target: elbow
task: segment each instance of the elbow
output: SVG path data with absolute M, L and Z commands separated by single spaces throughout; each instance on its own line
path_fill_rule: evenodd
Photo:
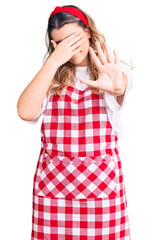
M 25 121 L 32 121 L 37 119 L 37 117 L 32 117 L 27 115 L 23 112 L 21 110 L 17 109 L 17 113 L 20 118 Z
M 25 115 L 25 114 L 19 111 L 17 111 L 18 116 L 23 120 L 26 121 L 33 121 L 37 120 L 40 116 L 40 114 L 36 116 Z
M 18 115 L 22 120 L 27 121 L 33 121 L 37 119 L 38 118 L 28 117 L 23 114 L 19 112 L 18 111 Z
M 36 113 L 37 112 L 33 112 L 27 113 L 19 104 L 18 102 L 17 104 L 17 113 L 20 118 L 25 121 L 32 121 L 36 120 L 40 117 L 42 109 L 41 111 L 41 109 Z

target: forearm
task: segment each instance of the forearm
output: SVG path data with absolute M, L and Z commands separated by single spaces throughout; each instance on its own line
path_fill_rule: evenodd
M 47 60 L 39 71 L 33 79 L 24 90 L 20 96 L 17 103 L 18 116 L 24 120 L 35 120 L 40 114 L 42 107 L 43 101 L 44 99 L 50 84 L 57 70 L 58 66 L 52 59 L 53 58 L 48 58 Z

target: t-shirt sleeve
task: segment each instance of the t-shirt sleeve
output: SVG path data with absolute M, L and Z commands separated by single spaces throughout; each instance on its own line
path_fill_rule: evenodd
M 43 102 L 42 110 L 41 115 L 44 114 L 46 107 L 47 107 L 48 99 L 47 95 L 46 95 Z
M 112 111 L 119 110 L 123 107 L 126 101 L 126 100 L 128 93 L 132 87 L 133 85 L 133 78 L 132 71 L 131 67 L 124 63 L 120 62 L 121 68 L 123 73 L 124 72 L 126 74 L 127 78 L 127 85 L 123 100 L 122 104 L 119 104 L 117 101 L 117 97 L 112 95 L 107 92 L 104 92 L 104 97 L 107 105 Z

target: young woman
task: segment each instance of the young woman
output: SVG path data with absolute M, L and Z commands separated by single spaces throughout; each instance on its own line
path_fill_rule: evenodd
M 104 35 L 97 30 L 94 22 L 90 16 L 78 7 L 69 4 L 68 6 L 56 7 L 49 17 L 46 38 L 48 42 L 48 56 L 43 66 L 34 78 L 20 95 L 17 106 L 18 110 L 18 114 L 23 120 L 30 121 L 34 121 L 44 114 L 41 127 L 41 149 L 34 177 L 33 194 L 33 206 L 32 227 L 31 240 L 57 240 L 73 239 L 88 240 L 130 240 L 130 231 L 125 188 L 121 162 L 119 154 L 118 139 L 121 134 L 120 112 L 124 104 L 126 96 L 132 85 L 132 72 L 130 66 L 119 60 L 119 56 L 117 50 L 111 51 L 108 44 L 105 40 Z

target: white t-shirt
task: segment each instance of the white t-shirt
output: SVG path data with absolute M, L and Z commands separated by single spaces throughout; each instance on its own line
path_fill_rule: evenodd
M 127 95 L 133 84 L 133 80 L 132 71 L 130 67 L 124 63 L 120 62 L 121 68 L 123 73 L 124 72 L 127 76 L 127 86 L 123 101 L 121 105 L 117 102 L 116 98 L 117 97 L 112 95 L 107 92 L 104 92 L 104 97 L 109 118 L 111 124 L 119 139 L 122 133 L 122 128 L 120 118 L 121 111 L 123 106 L 124 106 Z M 87 66 L 82 66 L 84 67 L 77 67 L 76 74 L 76 80 L 75 87 L 81 90 L 83 90 L 89 86 L 85 84 L 80 82 L 81 79 L 90 79 L 90 77 L 86 70 L 87 70 Z M 45 109 L 46 109 L 49 98 L 50 97 L 46 95 L 43 102 L 43 107 L 41 115 L 44 114 Z M 27 121 L 31 123 L 32 123 L 38 120 L 33 120 L 35 121 Z

